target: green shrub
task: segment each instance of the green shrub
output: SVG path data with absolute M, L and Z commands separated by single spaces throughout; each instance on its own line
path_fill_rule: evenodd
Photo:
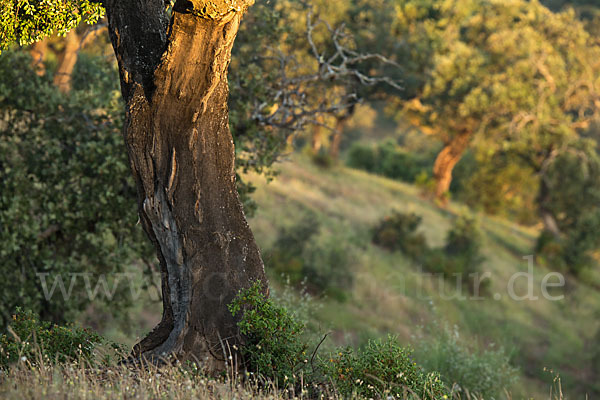
M 246 369 L 262 378 L 272 381 L 282 387 L 295 384 L 299 378 L 297 374 L 307 363 L 307 344 L 303 342 L 302 337 L 305 325 L 300 322 L 286 309 L 275 304 L 263 294 L 261 282 L 257 282 L 249 288 L 241 291 L 229 306 L 230 311 L 234 317 L 241 317 L 238 323 L 241 334 L 245 336 L 246 342 L 242 347 L 241 352 L 246 362 Z
M 303 281 L 311 294 L 326 294 L 343 301 L 346 297 L 345 290 L 351 288 L 353 281 L 353 277 L 348 265 L 348 259 L 347 250 L 336 241 L 323 242 L 318 240 L 317 235 L 320 230 L 320 224 L 314 213 L 308 213 L 298 223 L 288 228 L 282 229 L 266 262 L 267 267 L 273 270 L 276 274 L 290 280 L 294 284 L 299 286 Z
M 443 248 L 430 250 L 425 257 L 423 264 L 424 268 L 434 273 L 442 273 L 446 278 L 455 280 L 460 279 L 461 282 L 468 284 L 472 291 L 477 285 L 477 289 L 485 289 L 490 283 L 488 279 L 480 281 L 481 266 L 485 259 L 481 254 L 481 244 L 482 236 L 475 219 L 468 216 L 460 216 L 454 220 L 454 224 L 448 233 L 446 239 L 446 243 Z
M 576 276 L 580 276 L 583 271 L 588 270 L 593 266 L 597 264 L 593 257 L 593 252 L 600 248 L 600 211 L 596 210 L 585 215 L 580 218 L 569 231 L 564 234 L 563 237 L 557 238 L 551 232 L 543 231 L 538 238 L 536 246 L 537 261 L 542 265 L 545 265 L 556 270 L 569 272 Z
M 307 289 L 312 293 L 323 293 L 339 301 L 344 301 L 347 297 L 347 290 L 351 288 L 353 284 L 353 274 L 348 267 L 349 263 L 348 250 L 340 245 L 339 241 L 331 240 L 328 242 L 315 244 L 307 249 L 306 253 L 306 260 L 303 265 L 302 273 L 306 281 Z
M 359 169 L 369 172 L 374 172 L 376 163 L 376 152 L 374 148 L 359 144 L 360 143 L 354 143 L 348 152 L 347 165 L 352 168 Z
M 316 369 L 308 360 L 312 357 L 307 354 L 308 344 L 304 337 L 305 324 L 299 321 L 295 315 L 266 297 L 263 293 L 261 284 L 257 282 L 247 289 L 241 291 L 229 306 L 232 316 L 240 318 L 238 325 L 246 340 L 240 351 L 246 363 L 247 370 L 264 382 L 272 382 L 281 387 L 291 387 L 296 389 L 301 382 L 313 391 L 313 395 L 317 396 L 316 389 L 327 393 L 338 392 L 345 397 L 355 395 L 368 398 L 382 398 L 393 396 L 400 398 L 425 400 L 429 399 L 434 400 L 449 398 L 449 393 L 438 373 L 427 373 L 412 360 L 410 350 L 400 346 L 395 337 L 390 337 L 385 341 L 369 341 L 365 347 L 356 351 L 349 348 L 337 350 L 328 357 L 317 357 Z
M 428 250 L 426 240 L 423 234 L 416 232 L 422 220 L 421 217 L 413 213 L 407 214 L 394 211 L 391 216 L 387 216 L 374 228 L 372 238 L 373 243 L 379 246 L 392 251 L 399 250 L 414 260 L 418 261 L 421 260 Z
M 445 277 L 456 281 L 459 277 L 460 282 L 468 284 L 472 291 L 476 286 L 480 289 L 484 289 L 491 283 L 487 279 L 480 281 L 476 273 L 481 273 L 481 265 L 485 259 L 481 254 L 481 234 L 474 219 L 466 216 L 461 216 L 455 219 L 454 225 L 448 233 L 445 246 L 441 248 L 430 248 L 423 234 L 417 232 L 422 218 L 414 213 L 406 214 L 394 211 L 391 216 L 387 216 L 374 228 L 372 239 L 373 243 L 379 246 L 392 251 L 400 250 L 414 261 L 421 264 L 428 271 L 441 274 Z
M 436 371 L 440 373 L 444 381 L 455 385 L 455 389 L 460 393 L 466 393 L 487 399 L 499 398 L 502 394 L 504 389 L 509 388 L 514 384 L 518 376 L 518 370 L 510 364 L 509 358 L 503 348 L 497 348 L 491 347 L 481 351 L 472 348 L 460 342 L 459 333 L 456 327 L 452 330 L 448 327 L 441 328 L 435 323 L 433 329 L 428 333 L 433 334 L 433 338 L 425 338 L 421 336 L 417 338 L 415 352 L 424 368 L 431 371 Z
M 427 373 L 413 361 L 410 350 L 400 346 L 395 337 L 388 337 L 386 341 L 376 340 L 369 341 L 365 347 L 356 351 L 351 348 L 347 348 L 332 355 L 328 358 L 319 360 L 325 375 L 333 384 L 336 390 L 346 398 L 357 396 L 361 398 L 389 398 L 416 399 L 423 400 L 427 399 L 436 400 L 449 398 L 449 391 L 437 373 Z
M 475 219 L 468 216 L 462 215 L 455 219 L 453 226 L 447 234 L 446 243 L 444 251 L 447 256 L 457 261 L 462 266 L 458 272 L 466 274 L 475 272 L 479 272 L 479 268 L 484 259 L 481 253 L 481 246 L 482 236 Z
M 350 149 L 348 154 L 347 165 L 353 168 L 360 169 L 398 180 L 411 183 L 415 182 L 418 176 L 424 172 L 431 170 L 434 161 L 428 157 L 424 157 L 404 150 L 393 142 L 387 141 L 375 147 L 355 143 Z
M 36 364 L 40 361 L 52 363 L 56 362 L 60 363 L 77 360 L 84 360 L 91 363 L 95 362 L 94 351 L 98 345 L 108 344 L 115 350 L 122 350 L 117 344 L 111 343 L 93 331 L 76 327 L 72 325 L 60 326 L 51 323 L 38 320 L 32 311 L 24 311 L 19 308 L 13 317 L 9 333 L 0 335 L 0 368 L 6 368 L 10 365 L 20 360 L 27 361 L 32 364 Z

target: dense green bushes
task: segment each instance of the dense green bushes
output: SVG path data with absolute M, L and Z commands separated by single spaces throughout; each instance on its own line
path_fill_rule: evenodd
M 413 213 L 406 214 L 394 211 L 391 216 L 387 216 L 374 228 L 372 239 L 373 243 L 392 251 L 400 250 L 414 260 L 422 260 L 429 249 L 425 237 L 422 233 L 416 232 L 423 219 Z
M 7 368 L 12 364 L 20 361 L 35 365 L 39 363 L 48 363 L 77 361 L 96 362 L 94 352 L 99 345 L 109 345 L 113 350 L 122 351 L 121 346 L 110 342 L 91 330 L 79 328 L 73 325 L 61 326 L 38 320 L 32 311 L 24 311 L 19 308 L 13 316 L 10 325 L 10 333 L 0 335 L 0 368 Z
M 297 378 L 296 374 L 308 361 L 306 352 L 308 345 L 302 341 L 302 334 L 305 326 L 292 316 L 285 308 L 277 306 L 262 293 L 261 285 L 257 283 L 242 291 L 228 307 L 232 315 L 240 318 L 238 324 L 241 334 L 245 336 L 246 342 L 241 350 L 242 355 L 247 363 L 247 369 L 261 377 L 271 380 L 281 386 L 295 385 Z
M 373 228 L 372 242 L 379 246 L 392 251 L 399 250 L 427 270 L 434 273 L 440 273 L 447 278 L 457 280 L 458 277 L 461 282 L 468 284 L 471 289 L 479 288 L 479 280 L 476 275 L 481 272 L 481 266 L 484 260 L 481 254 L 481 234 L 474 219 L 466 216 L 460 216 L 455 219 L 453 227 L 448 232 L 445 246 L 441 248 L 430 248 L 423 234 L 417 231 L 421 222 L 421 217 L 411 213 L 406 214 L 395 211 L 391 215 L 385 217 Z M 489 279 L 480 283 L 489 284 Z
M 315 215 L 308 213 L 297 224 L 281 230 L 269 255 L 265 256 L 267 268 L 271 269 L 279 276 L 284 276 L 293 284 L 305 283 L 307 289 L 314 294 L 325 294 L 342 301 L 346 298 L 346 291 L 352 287 L 353 281 L 352 273 L 349 267 L 349 260 L 347 249 L 337 241 L 329 240 L 324 242 L 319 240 L 320 224 Z
M 242 347 L 241 352 L 245 358 L 247 370 L 252 372 L 259 382 L 272 381 L 281 388 L 293 388 L 300 392 L 307 386 L 316 397 L 320 393 L 338 393 L 347 398 L 355 396 L 374 398 L 385 398 L 389 396 L 398 396 L 398 398 L 439 400 L 448 396 L 449 392 L 438 374 L 433 372 L 428 373 L 415 363 L 411 356 L 411 351 L 400 346 L 395 338 L 391 337 L 384 341 L 371 341 L 363 348 L 356 351 L 350 348 L 340 349 L 328 355 L 313 357 L 309 352 L 313 354 L 318 350 L 318 344 L 302 341 L 304 325 L 297 320 L 284 308 L 276 305 L 262 294 L 260 283 L 256 283 L 248 289 L 242 290 L 230 306 L 230 310 L 234 316 L 241 316 L 238 324 L 247 341 Z
M 324 373 L 333 383 L 335 387 L 344 398 L 349 398 L 355 396 L 362 398 L 393 398 L 423 400 L 436 400 L 449 398 L 449 391 L 443 382 L 439 374 L 435 372 L 426 372 L 413 361 L 410 350 L 399 345 L 393 336 L 384 341 L 380 340 L 370 340 L 366 346 L 358 350 L 347 348 L 342 350 L 322 361 Z
M 150 245 L 136 221 L 136 189 L 131 175 L 121 132 L 122 114 L 116 69 L 100 58 L 83 57 L 77 71 L 82 76 L 75 78 L 73 91 L 67 96 L 60 93 L 47 76 L 40 77 L 28 67 L 31 59 L 27 53 L 7 51 L 0 55 L 0 270 L 3 277 L 0 287 L 0 327 L 5 327 L 18 305 L 31 310 L 46 320 L 63 323 L 90 304 L 82 279 L 76 279 L 71 295 L 63 297 L 57 289 L 51 298 L 45 297 L 43 284 L 37 273 L 45 274 L 49 288 L 60 278 L 68 289 L 74 274 L 109 274 L 122 271 L 123 267 L 144 256 L 153 257 Z M 128 297 L 117 292 L 114 298 L 113 311 L 125 311 Z M 102 68 L 102 74 L 97 73 L 96 68 Z
M 424 172 L 428 174 L 432 169 L 433 163 L 433 159 L 429 157 L 415 154 L 405 151 L 392 142 L 387 141 L 382 143 L 375 147 L 355 143 L 349 150 L 347 161 L 348 166 L 395 179 L 411 183 L 415 182 L 417 177 Z

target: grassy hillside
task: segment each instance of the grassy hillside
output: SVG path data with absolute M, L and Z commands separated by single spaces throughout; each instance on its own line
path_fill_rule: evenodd
M 481 215 L 479 219 L 484 236 L 484 271 L 491 272 L 491 286 L 483 299 L 457 298 L 453 284 L 420 274 L 419 267 L 400 253 L 391 253 L 370 244 L 370 228 L 393 209 L 414 212 L 423 217 L 422 230 L 431 246 L 441 246 L 454 217 L 465 210 L 458 204 L 451 204 L 447 210 L 442 210 L 420 197 L 415 187 L 340 166 L 323 170 L 299 156 L 280 165 L 281 175 L 268 185 L 258 176 L 247 177 L 259 187 L 254 197 L 259 205 L 258 213 L 250 222 L 267 262 L 272 255 L 271 250 L 280 228 L 296 224 L 309 211 L 316 213 L 321 224 L 319 240 L 341 246 L 349 256 L 354 283 L 346 301 L 323 299 L 323 306 L 315 312 L 314 318 L 325 330 L 331 328 L 334 342 L 358 344 L 371 337 L 394 333 L 407 343 L 415 340 L 421 326 L 457 325 L 465 342 L 481 346 L 502 346 L 510 353 L 513 364 L 521 369 L 522 378 L 511 390 L 516 399 L 525 396 L 539 398 L 547 394 L 553 375 L 543 369 L 548 368 L 560 373 L 568 393 L 590 393 L 598 388 L 590 368 L 591 358 L 595 346 L 594 337 L 599 327 L 597 318 L 600 307 L 600 292 L 567 276 L 566 288 L 553 291 L 552 295 L 564 295 L 564 300 L 554 301 L 544 299 L 540 290 L 542 279 L 550 270 L 535 266 L 533 288 L 538 300 L 515 301 L 508 296 L 507 285 L 512 275 L 520 271 L 527 271 L 527 262 L 523 257 L 532 254 L 537 232 L 503 220 Z M 527 292 L 527 280 L 522 277 L 516 280 L 515 292 L 520 295 Z

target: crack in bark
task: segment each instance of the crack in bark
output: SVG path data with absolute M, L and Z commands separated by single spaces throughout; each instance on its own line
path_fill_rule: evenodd
M 176 221 L 171 211 L 171 207 L 163 190 L 158 187 L 153 198 L 146 198 L 143 204 L 144 211 L 150 222 L 161 252 L 164 257 L 168 274 L 169 298 L 174 320 L 174 326 L 166 341 L 154 350 L 153 353 L 162 356 L 171 353 L 177 353 L 181 348 L 182 344 L 180 340 L 186 324 L 191 298 L 190 270 L 184 261 L 184 249 L 177 226 Z

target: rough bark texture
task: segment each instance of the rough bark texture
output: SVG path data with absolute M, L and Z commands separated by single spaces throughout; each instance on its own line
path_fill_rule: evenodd
M 235 185 L 233 140 L 228 127 L 228 87 L 226 75 L 232 48 L 242 14 L 249 2 L 211 2 L 213 8 L 189 2 L 177 2 L 169 25 L 161 2 L 142 0 L 123 2 L 111 0 L 106 2 L 110 35 L 119 62 L 123 96 L 127 105 L 124 133 L 132 170 L 137 182 L 140 219 L 146 232 L 156 247 L 161 266 L 163 299 L 163 317 L 158 326 L 134 348 L 134 354 L 149 360 L 175 355 L 180 360 L 199 360 L 212 372 L 223 368 L 232 345 L 241 341 L 235 321 L 226 308 L 241 288 L 248 287 L 252 281 L 259 280 L 266 286 L 263 263 L 252 233 L 246 221 Z M 203 15 L 207 9 L 212 15 Z
M 452 173 L 453 169 L 460 159 L 468 147 L 472 134 L 469 132 L 461 132 L 447 142 L 436 158 L 433 169 L 433 175 L 436 182 L 435 193 L 435 197 L 438 202 L 443 205 L 447 205 L 447 194 L 449 190 L 452 179 Z

